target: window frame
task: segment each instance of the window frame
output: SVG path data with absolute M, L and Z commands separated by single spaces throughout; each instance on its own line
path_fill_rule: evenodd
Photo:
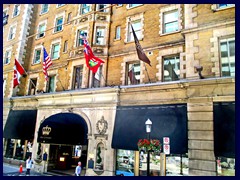
M 57 4 L 56 7 L 59 8 L 65 5 L 66 4 Z
M 64 17 L 62 16 L 58 16 L 60 17 L 56 17 L 55 22 L 54 33 L 60 32 L 63 31 Z M 61 18 L 62 20 L 61 24 L 58 24 L 58 22 Z M 58 31 L 59 26 L 60 28 Z
M 104 13 L 108 12 L 108 10 L 106 7 L 109 5 L 107 4 L 97 4 L 96 10 L 99 12 L 103 12 Z M 107 9 L 104 9 L 102 8 L 106 8 Z M 99 7 L 102 6 L 103 5 L 103 7 Z M 101 9 L 103 9 L 103 10 L 99 10 Z
M 126 67 L 125 80 L 126 78 L 125 82 L 125 85 L 136 85 L 141 84 L 141 62 L 139 61 L 128 61 L 130 62 L 126 62 Z M 137 81 L 137 83 L 132 84 L 129 76 L 129 73 L 132 67 L 130 69 L 130 65 L 135 66 L 137 66 L 132 68 L 134 68 L 134 75 L 136 79 Z M 135 69 L 136 67 L 136 69 L 139 68 L 139 71 L 135 71 Z M 139 76 L 139 78 L 138 78 L 135 76 Z M 140 67 L 137 67 L 138 65 Z M 135 74 L 138 73 L 140 74 Z
M 144 5 L 142 4 L 128 4 L 127 7 L 127 9 L 130 9 L 138 7 Z
M 163 20 L 162 18 L 163 23 L 162 32 L 164 34 L 168 34 L 176 32 L 178 32 L 180 28 L 179 25 L 179 13 L 178 9 L 174 9 L 174 10 L 164 12 L 163 15 Z M 176 20 L 168 21 L 166 23 L 165 16 L 173 13 L 177 13 L 177 18 Z M 176 23 L 177 25 L 177 29 L 172 31 L 167 31 L 166 28 L 166 24 L 173 24 L 171 23 Z
M 72 90 L 77 90 L 82 88 L 83 82 L 83 76 L 84 66 L 82 63 L 81 65 L 77 65 L 73 67 L 73 73 L 72 86 Z M 79 74 L 80 80 L 78 83 L 76 79 L 77 77 L 77 68 L 79 68 Z
M 101 87 L 102 77 L 103 69 L 103 65 L 102 63 L 99 67 L 98 71 L 94 74 L 93 72 L 92 75 L 92 88 L 96 88 Z M 97 75 L 99 75 L 99 79 L 101 80 L 96 80 L 98 79 L 94 77 Z M 98 73 L 100 74 L 97 74 Z
M 40 64 L 41 62 L 41 52 L 42 52 L 41 48 L 36 48 L 34 51 L 33 64 Z M 35 59 L 38 57 L 39 57 L 39 59 Z M 39 54 L 36 53 L 39 52 Z
M 15 38 L 16 34 L 16 28 L 17 26 L 16 25 L 12 25 L 9 29 L 8 40 L 13 40 Z M 10 37 L 11 35 L 11 39 Z M 13 31 L 14 31 L 14 32 L 13 33 Z
M 59 59 L 60 55 L 60 42 L 55 42 L 57 43 L 53 43 L 51 46 L 51 58 L 52 60 Z M 55 51 L 55 47 L 58 46 L 59 46 L 59 50 L 57 51 Z M 57 57 L 53 57 L 55 53 L 57 53 Z
M 4 54 L 4 63 L 3 61 L 4 65 L 10 64 L 11 60 L 11 50 L 6 50 Z M 8 59 L 8 63 L 7 61 Z
M 218 4 L 217 5 L 217 9 L 223 9 L 230 8 L 235 6 L 235 4 L 222 4 L 222 5 L 225 5 L 225 6 L 221 6 L 221 5 L 221 4 Z
M 40 23 L 38 26 L 38 30 L 37 39 L 45 37 L 46 25 L 45 21 L 44 23 Z M 44 29 L 42 33 L 41 31 L 41 28 L 39 27 L 43 27 L 44 25 Z M 41 35 L 42 35 L 42 36 L 41 37 Z
M 162 64 L 163 62 L 162 68 L 163 66 L 162 75 L 162 81 L 165 82 L 179 81 L 180 79 L 180 75 L 181 73 L 180 68 L 181 70 L 180 65 L 180 55 L 178 54 L 174 54 L 176 55 L 167 55 L 162 57 Z M 178 76 L 177 78 L 179 79 L 173 79 L 174 78 L 169 76 L 171 75 L 168 76 L 172 79 L 171 80 L 166 80 L 165 75 L 164 77 L 165 67 L 165 61 L 167 61 L 168 60 L 169 62 L 173 60 L 174 62 L 174 67 L 176 67 L 177 64 L 178 69 L 176 69 L 180 72 L 178 74 L 176 73 L 175 68 L 174 69 L 173 67 L 174 73 Z M 177 63 L 175 62 L 178 61 Z
M 120 40 L 121 38 L 121 27 L 119 24 L 117 27 L 116 25 L 115 32 L 115 40 Z
M 91 10 L 91 4 L 81 4 L 80 7 L 80 13 L 79 14 L 81 15 L 89 13 Z M 88 9 L 87 12 L 82 12 L 86 9 Z M 85 5 L 87 6 L 84 6 Z
M 15 4 L 14 7 L 12 16 L 13 18 L 18 16 L 20 13 L 20 4 Z M 17 11 L 16 9 L 17 6 Z M 16 15 L 16 13 L 17 13 L 17 14 Z
M 40 14 L 44 14 L 47 13 L 49 11 L 49 4 L 43 4 L 41 5 L 41 11 Z M 45 7 L 47 5 L 47 7 Z M 46 9 L 46 11 L 44 11 Z M 47 8 L 47 9 L 46 8 Z
M 139 40 L 143 39 L 141 38 L 142 36 L 142 21 L 139 17 L 139 19 L 137 19 L 131 22 L 131 23 L 129 21 L 128 25 L 127 40 L 127 42 L 134 42 L 134 38 L 133 33 L 131 26 L 132 23 L 132 25 L 134 29 L 134 31 L 138 39 Z M 134 27 L 136 23 L 139 23 L 140 28 L 138 29 L 134 28 Z
M 64 46 L 63 51 L 64 53 L 68 51 L 68 40 L 65 40 L 64 42 Z
M 95 41 L 96 42 L 93 44 L 97 45 L 101 45 L 99 46 L 103 45 L 106 45 L 106 36 L 105 38 L 106 34 L 106 27 L 104 26 L 96 26 Z M 102 39 L 102 44 L 100 43 L 98 43 L 99 38 Z M 98 32 L 103 32 L 103 35 L 98 35 Z M 102 30 L 103 31 L 98 31 L 98 30 Z M 99 42 L 101 42 L 100 40 Z
M 29 82 L 28 95 L 35 95 L 36 93 L 37 82 L 37 78 L 30 78 Z
M 50 75 L 49 74 L 48 79 L 46 86 L 46 91 L 47 93 L 51 93 L 55 92 L 56 89 L 55 84 L 56 79 L 56 75 Z M 50 82 L 51 83 L 53 83 L 53 84 L 52 87 L 53 86 L 52 88 Z M 53 79 L 53 82 L 52 81 Z
M 87 37 L 88 33 L 87 28 L 82 28 L 77 30 L 77 34 L 76 47 L 80 47 L 84 45 L 83 41 L 80 37 L 82 33 L 79 32 L 83 32 L 85 35 L 85 32 Z

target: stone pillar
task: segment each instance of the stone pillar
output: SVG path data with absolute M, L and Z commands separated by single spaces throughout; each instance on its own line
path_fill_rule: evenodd
M 189 176 L 216 176 L 216 164 L 214 152 L 214 140 L 213 117 L 213 104 L 212 99 L 208 98 L 190 98 L 189 101 L 187 109 L 188 109 L 188 136 L 189 140 L 188 143 L 189 165 Z

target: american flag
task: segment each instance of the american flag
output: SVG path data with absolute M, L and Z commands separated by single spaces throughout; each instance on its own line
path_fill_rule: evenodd
M 52 65 L 52 61 L 47 53 L 45 48 L 43 46 L 43 55 L 44 53 L 43 60 L 43 72 L 45 76 L 45 79 L 48 80 L 48 76 L 47 69 Z

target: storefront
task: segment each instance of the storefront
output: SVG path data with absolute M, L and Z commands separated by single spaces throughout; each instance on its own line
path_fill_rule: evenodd
M 3 136 L 5 139 L 5 157 L 8 158 L 12 158 L 20 160 L 24 160 L 30 156 L 32 155 L 32 148 L 35 129 L 36 122 L 37 110 L 10 110 L 4 129 Z
M 181 158 L 186 158 L 186 153 L 188 152 L 187 135 L 187 104 L 172 104 L 170 105 L 162 105 L 140 106 L 121 106 L 117 107 L 117 111 L 113 134 L 112 143 L 112 148 L 117 149 L 116 175 L 122 174 L 126 176 L 135 176 L 137 175 L 142 176 L 146 175 L 146 163 L 147 156 L 146 152 L 138 152 L 137 140 L 147 138 L 145 127 L 145 121 L 149 118 L 152 122 L 152 130 L 150 136 L 151 139 L 159 139 L 162 145 L 163 137 L 168 137 L 171 139 L 170 144 L 171 149 L 169 157 L 180 157 L 178 162 L 180 163 Z M 160 154 L 151 153 L 150 158 L 150 174 L 154 176 L 160 176 Z M 167 168 L 170 172 L 173 165 L 176 161 L 173 162 L 169 161 Z

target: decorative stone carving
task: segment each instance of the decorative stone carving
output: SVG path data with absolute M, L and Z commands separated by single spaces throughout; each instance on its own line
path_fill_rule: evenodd
M 99 16 L 98 15 L 97 20 L 102 20 L 102 21 L 106 20 L 106 16 Z
M 104 120 L 104 116 L 103 115 L 101 119 L 97 121 L 96 126 L 98 133 L 102 135 L 105 134 L 108 128 L 108 124 L 106 120 Z
M 95 50 L 94 48 L 94 53 L 100 54 L 103 53 L 103 49 L 96 48 Z

